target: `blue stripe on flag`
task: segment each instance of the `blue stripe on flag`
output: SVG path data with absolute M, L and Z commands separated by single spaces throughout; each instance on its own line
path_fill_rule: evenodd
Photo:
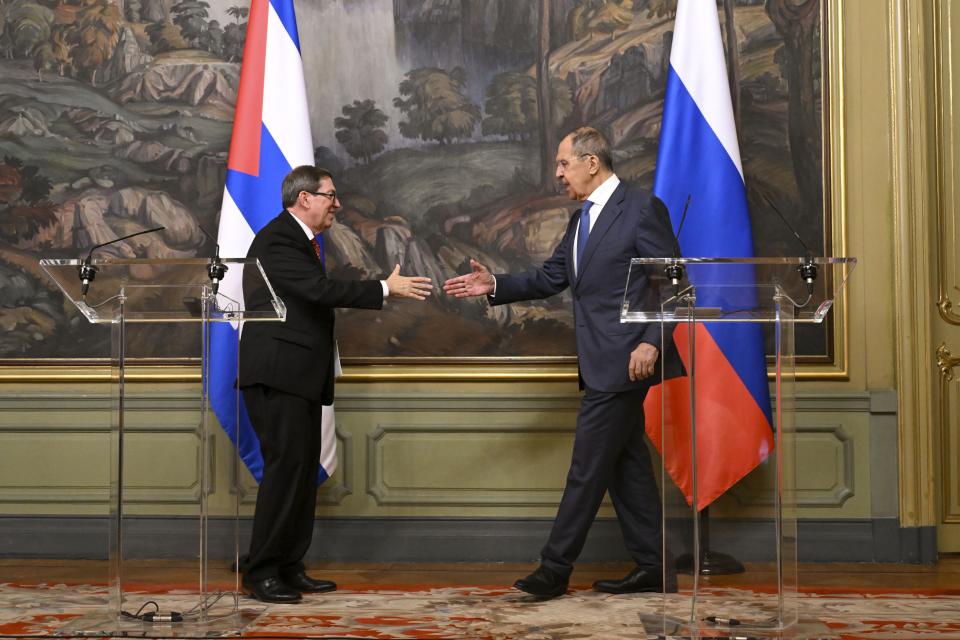
M 745 189 L 739 171 L 672 66 L 669 71 L 655 181 L 654 192 L 667 205 L 675 230 L 679 224 L 687 196 L 692 195 L 689 210 L 679 240 L 683 255 L 690 257 L 749 257 L 754 254 Z M 705 323 L 707 328 L 762 410 L 770 418 L 770 408 L 762 330 L 757 324 Z M 754 290 L 747 288 L 720 289 L 724 283 L 754 283 L 753 266 L 745 265 L 740 269 L 690 268 L 688 274 L 692 284 L 704 286 L 696 292 L 698 305 L 750 309 L 757 305 Z M 735 290 L 741 292 L 737 297 L 730 293 Z
M 283 209 L 280 189 L 283 179 L 292 168 L 265 125 L 262 125 L 259 169 L 259 176 L 253 176 L 233 170 L 227 171 L 226 187 L 239 210 L 255 234 L 261 229 Z
M 210 361 L 217 364 L 210 367 L 209 380 L 210 402 L 218 419 L 232 441 L 236 443 L 240 457 L 258 484 L 262 480 L 263 462 L 260 452 L 260 446 L 243 402 L 237 403 L 236 383 L 238 370 L 237 331 L 228 323 L 212 323 Z M 237 424 L 237 434 L 233 430 L 233 425 Z
M 300 44 L 293 2 L 278 0 L 270 0 L 271 4 L 278 15 L 286 31 L 296 47 L 300 51 Z

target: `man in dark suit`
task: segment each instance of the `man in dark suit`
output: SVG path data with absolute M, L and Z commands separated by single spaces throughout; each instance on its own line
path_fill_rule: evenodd
M 250 552 L 242 568 L 244 591 L 265 602 L 285 603 L 301 601 L 301 593 L 332 591 L 336 584 L 307 576 L 302 560 L 312 539 L 321 438 L 322 405 L 333 404 L 335 371 L 334 308 L 381 309 L 387 295 L 422 300 L 431 293 L 430 278 L 400 276 L 398 264 L 386 280 L 348 281 L 332 279 L 326 275 L 315 236 L 331 227 L 340 204 L 330 172 L 313 166 L 299 166 L 286 176 L 281 187 L 284 210 L 256 234 L 246 258 L 257 258 L 277 295 L 286 304 L 286 322 L 250 323 L 244 327 L 240 345 L 239 385 L 243 391 L 245 405 L 261 446 L 264 464 L 255 510 Z M 244 296 L 247 309 L 269 308 L 270 298 L 264 288 L 251 285 L 255 278 L 244 278 Z
M 560 243 L 542 267 L 520 274 L 492 274 L 482 265 L 471 259 L 472 273 L 450 279 L 443 285 L 446 292 L 457 297 L 486 295 L 492 305 L 547 297 L 572 287 L 575 329 L 581 386 L 584 391 L 577 422 L 572 460 L 561 502 L 548 540 L 541 552 L 541 565 L 530 575 L 517 581 L 514 587 L 543 599 L 565 594 L 574 563 L 580 553 L 605 492 L 610 493 L 627 547 L 637 566 L 624 579 L 597 581 L 593 588 L 604 592 L 619 593 L 663 590 L 661 509 L 658 491 L 644 437 L 643 403 L 650 385 L 659 380 L 662 366 L 669 377 L 681 374 L 682 367 L 673 343 L 661 344 L 661 327 L 656 323 L 620 324 L 620 311 L 631 258 L 671 256 L 674 242 L 668 211 L 653 194 L 626 186 L 614 175 L 609 144 L 597 130 L 585 126 L 565 137 L 558 147 L 556 176 L 572 199 L 586 203 L 574 214 Z M 632 276 L 630 298 L 654 295 L 645 275 Z

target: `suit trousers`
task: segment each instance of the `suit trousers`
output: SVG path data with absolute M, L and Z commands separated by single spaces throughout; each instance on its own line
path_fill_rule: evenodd
M 245 579 L 253 581 L 296 574 L 304 569 L 302 561 L 312 541 L 317 491 L 317 477 L 321 444 L 322 404 L 263 385 L 252 385 L 243 389 L 245 405 L 260 444 L 264 465 L 256 503 L 248 562 L 243 568 Z
M 662 527 L 659 491 L 645 440 L 643 403 L 648 389 L 644 388 L 622 392 L 600 392 L 586 388 L 578 416 L 572 459 L 560 505 L 548 540 L 541 552 L 542 565 L 568 578 L 580 553 L 605 493 L 609 492 L 616 512 L 627 549 L 639 567 L 662 567 Z

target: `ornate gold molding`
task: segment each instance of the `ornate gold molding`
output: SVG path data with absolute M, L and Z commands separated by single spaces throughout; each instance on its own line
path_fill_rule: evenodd
M 960 364 L 960 356 L 953 356 L 945 343 L 941 343 L 936 352 L 938 369 L 940 373 L 940 393 L 939 406 L 940 410 L 941 468 L 944 474 L 948 474 L 954 471 L 954 454 L 957 448 L 957 443 L 952 440 L 958 435 L 956 428 L 951 428 L 950 384 L 954 379 L 953 369 Z M 945 480 L 941 483 L 941 523 L 960 524 L 960 513 L 957 512 L 955 504 L 951 504 L 951 497 L 955 499 L 959 497 L 948 490 L 950 483 Z
M 952 325 L 960 325 L 960 316 L 953 311 L 954 303 L 950 298 L 950 286 L 948 279 L 952 273 L 955 278 L 960 271 L 956 262 L 959 249 L 957 245 L 958 234 L 956 213 L 958 185 L 957 180 L 960 164 L 956 155 L 957 143 L 954 124 L 957 117 L 953 90 L 955 75 L 954 69 L 951 15 L 952 3 L 935 0 L 932 15 L 933 26 L 932 33 L 933 60 L 935 80 L 932 84 L 935 109 L 933 139 L 939 141 L 937 152 L 939 169 L 936 173 L 936 191 L 937 227 L 934 234 L 937 251 L 937 287 L 938 293 L 937 308 L 942 319 Z
M 936 141 L 929 126 L 930 90 L 929 47 L 933 46 L 931 12 L 938 8 L 926 0 L 889 0 L 887 18 L 889 63 L 892 200 L 894 225 L 895 282 L 896 370 L 899 399 L 898 424 L 900 497 L 900 521 L 903 526 L 930 526 L 937 521 L 935 473 L 936 447 L 932 375 L 927 354 L 933 350 L 931 319 L 933 303 L 931 287 L 933 268 L 929 238 L 931 208 L 936 205 L 935 184 Z
M 951 352 L 947 347 L 945 343 L 941 343 L 936 352 L 938 367 L 940 371 L 941 384 L 947 384 L 953 380 L 953 368 L 960 365 L 960 356 L 953 356 Z M 941 402 L 945 397 L 945 393 L 941 397 Z
M 844 114 L 846 102 L 845 91 L 844 58 L 845 44 L 844 39 L 845 25 L 843 9 L 840 0 L 827 0 L 821 14 L 821 24 L 827 24 L 825 57 L 823 63 L 827 85 L 824 103 L 824 176 L 830 173 L 829 190 L 825 189 L 831 213 L 831 247 L 834 256 L 849 256 L 847 233 L 847 179 L 846 134 Z M 796 376 L 797 380 L 849 380 L 849 291 L 845 291 L 837 299 L 833 308 L 834 363 L 828 366 L 798 366 Z

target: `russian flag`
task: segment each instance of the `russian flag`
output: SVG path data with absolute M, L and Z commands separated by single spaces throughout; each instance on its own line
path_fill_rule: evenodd
M 293 0 L 251 0 L 236 110 L 228 161 L 226 182 L 219 224 L 218 240 L 223 256 L 245 257 L 254 235 L 282 210 L 281 183 L 286 174 L 296 166 L 313 164 L 313 148 L 299 40 Z M 263 463 L 259 444 L 242 401 L 238 406 L 235 387 L 238 369 L 237 345 L 238 327 L 227 323 L 215 323 L 211 333 L 211 360 L 209 382 L 211 405 L 221 424 L 238 447 L 241 459 L 258 483 L 262 478 Z M 335 470 L 337 464 L 334 412 L 331 407 L 323 407 L 321 456 L 318 483 L 325 481 Z M 234 300 L 242 300 L 242 273 L 235 268 L 228 271 L 220 287 L 220 293 Z
M 689 194 L 691 202 L 679 242 L 684 257 L 753 257 L 752 234 L 716 3 L 699 0 L 679 0 L 677 8 L 653 192 L 667 205 L 676 231 Z M 652 389 L 646 402 L 647 432 L 665 460 L 667 470 L 690 504 L 701 510 L 766 459 L 774 445 L 763 338 L 759 323 L 697 323 L 695 327 L 696 353 L 696 496 L 691 455 L 689 378 L 677 378 Z M 689 268 L 688 277 L 696 289 L 698 306 L 753 308 L 757 303 L 750 287 L 724 287 L 723 284 L 754 282 L 752 267 L 738 267 L 739 272 Z M 679 325 L 673 335 L 686 368 L 690 372 L 688 327 Z M 667 442 L 661 442 L 661 399 L 664 394 L 668 422 L 675 427 L 664 431 Z

